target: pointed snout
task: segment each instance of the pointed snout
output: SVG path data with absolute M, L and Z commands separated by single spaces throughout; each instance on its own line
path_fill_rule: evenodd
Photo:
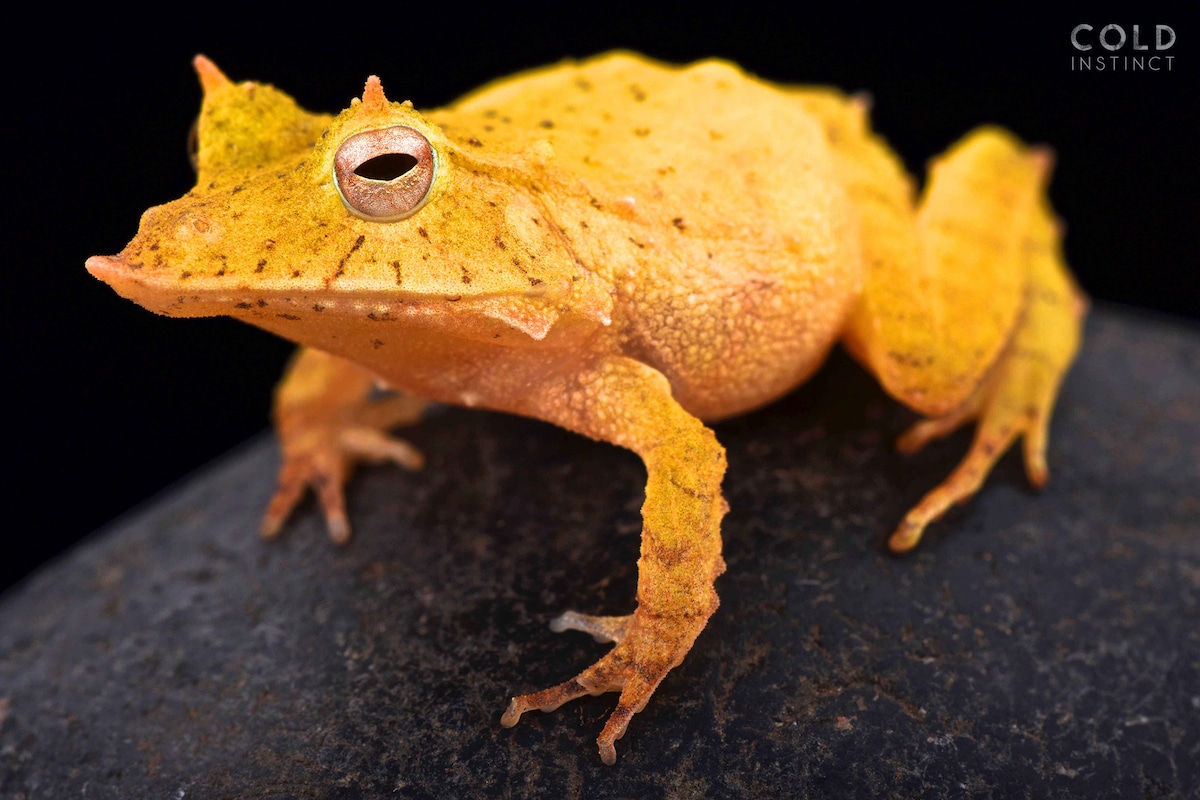
M 92 256 L 87 259 L 85 267 L 92 276 L 110 285 L 114 285 L 120 274 L 127 271 L 128 267 L 119 256 Z

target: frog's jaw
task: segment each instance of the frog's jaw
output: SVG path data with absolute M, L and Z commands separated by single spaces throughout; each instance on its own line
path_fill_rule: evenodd
M 395 292 L 294 292 L 239 288 L 224 284 L 208 285 L 202 277 L 186 285 L 123 254 L 112 256 L 93 256 L 86 261 L 88 271 L 123 297 L 157 314 L 174 317 L 232 316 L 300 342 L 305 340 L 307 332 L 364 322 L 369 325 L 406 324 L 426 329 L 444 327 L 461 336 L 491 340 L 501 328 L 515 329 L 535 342 L 544 339 L 559 318 L 573 288 L 568 283 L 560 287 L 545 286 L 520 294 L 433 296 Z

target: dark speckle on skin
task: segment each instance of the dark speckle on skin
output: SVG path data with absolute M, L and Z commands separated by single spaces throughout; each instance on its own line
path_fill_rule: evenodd
M 675 217 L 672 221 L 672 223 L 677 229 L 681 231 L 686 230 L 686 226 L 682 217 Z
M 638 137 L 643 138 L 649 136 L 651 132 L 651 129 L 646 127 L 638 127 L 633 130 L 634 135 Z
M 417 231 L 420 236 L 427 239 L 429 238 L 426 230 L 424 227 L 418 226 Z
M 394 271 L 396 276 L 396 280 L 397 286 L 401 284 L 403 279 L 401 265 L 398 260 L 393 260 L 390 264 Z
M 498 248 L 502 249 L 502 250 L 506 249 L 506 245 L 502 238 L 497 234 L 494 238 L 494 242 Z
M 264 307 L 268 306 L 268 304 L 266 300 L 261 298 L 256 301 L 256 305 L 259 307 Z
M 292 321 L 296 321 L 301 320 L 299 316 L 293 314 L 283 313 L 277 313 L 276 316 L 285 319 Z
M 297 270 L 293 270 L 291 274 L 292 278 L 299 278 L 302 274 L 300 270 L 296 269 Z
M 253 307 L 251 303 L 243 301 L 235 304 L 235 307 L 241 309 L 249 309 Z
M 378 349 L 384 345 L 383 341 L 379 339 L 372 340 L 372 345 L 374 349 Z
M 257 273 L 262 273 L 267 265 L 267 261 L 264 257 L 264 259 L 260 259 L 257 263 L 255 271 Z
M 188 278 L 190 278 L 192 273 L 189 271 L 182 271 L 179 276 L 180 280 L 185 280 Z
M 467 140 L 470 145 L 477 147 L 483 147 L 483 142 L 476 137 L 471 137 Z
M 344 274 L 345 266 L 349 259 L 365 242 L 365 235 L 359 235 L 355 242 L 349 250 L 340 260 L 336 271 L 333 277 L 336 278 Z
M 550 129 L 554 128 L 554 122 L 548 119 L 544 119 L 539 122 L 539 126 L 545 129 Z
M 318 304 L 313 304 L 311 309 L 315 312 L 320 313 L 325 310 L 325 306 Z
M 630 84 L 629 89 L 635 101 L 640 103 L 645 101 L 647 97 L 646 92 L 641 87 L 636 84 Z

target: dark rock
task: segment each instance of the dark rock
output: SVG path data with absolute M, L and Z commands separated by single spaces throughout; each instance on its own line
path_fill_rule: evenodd
M 1006 797 L 1197 797 L 1200 789 L 1200 336 L 1196 330 L 1101 307 L 1090 320 L 1084 353 L 1066 382 L 1051 436 L 1049 488 L 1040 495 L 1029 490 L 1014 453 L 1003 459 L 977 499 L 940 522 L 913 557 L 891 558 L 881 544 L 906 509 L 954 467 L 969 440 L 964 433 L 909 459 L 888 447 L 910 419 L 843 355 L 789 399 L 716 429 L 729 452 L 722 607 L 684 664 L 670 675 L 619 745 L 617 767 L 602 766 L 593 743 L 615 694 L 571 703 L 554 714 L 529 714 L 511 731 L 497 723 L 509 697 L 568 678 L 606 649 L 583 634 L 551 634 L 546 623 L 563 609 L 626 614 L 633 598 L 643 470 L 633 455 L 532 421 L 446 408 L 410 432 L 431 463 L 417 476 L 382 467 L 362 471 L 349 491 L 356 538 L 346 549 L 330 545 L 311 501 L 277 543 L 263 543 L 253 533 L 274 481 L 275 445 L 264 437 L 10 591 L 0 606 L 0 795 L 6 798 L 731 797 L 747 796 Z

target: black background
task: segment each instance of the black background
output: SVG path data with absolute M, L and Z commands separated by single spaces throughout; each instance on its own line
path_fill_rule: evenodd
M 888 16 L 847 6 L 765 11 L 747 3 L 667 12 L 644 6 L 586 5 L 535 11 L 506 3 L 478 9 L 450 3 L 321 6 L 303 16 L 196 5 L 138 18 L 41 16 L 9 31 L 25 48 L 6 48 L 4 311 L 16 362 L 7 382 L 9 436 L 0 589 L 75 541 L 266 426 L 271 388 L 291 347 L 231 320 L 170 320 L 153 316 L 91 279 L 82 268 L 87 255 L 117 253 L 133 235 L 142 210 L 185 193 L 193 180 L 184 144 L 201 99 L 190 58 L 203 51 L 233 79 L 275 83 L 311 109 L 335 111 L 345 107 L 371 73 L 379 74 L 390 97 L 435 107 L 492 78 L 544 63 L 626 46 L 672 62 L 724 56 L 767 79 L 871 91 L 875 124 L 914 171 L 976 123 L 999 121 L 1029 141 L 1050 143 L 1059 155 L 1051 199 L 1068 225 L 1068 261 L 1092 297 L 1200 320 L 1200 284 L 1196 261 L 1200 232 L 1196 34 L 1177 14 L 1128 9 L 1116 16 L 1035 11 L 986 20 L 970 13 Z M 1169 24 L 1177 34 L 1171 71 L 1072 72 L 1070 30 L 1080 23 L 1140 25 L 1144 42 L 1155 24 Z

